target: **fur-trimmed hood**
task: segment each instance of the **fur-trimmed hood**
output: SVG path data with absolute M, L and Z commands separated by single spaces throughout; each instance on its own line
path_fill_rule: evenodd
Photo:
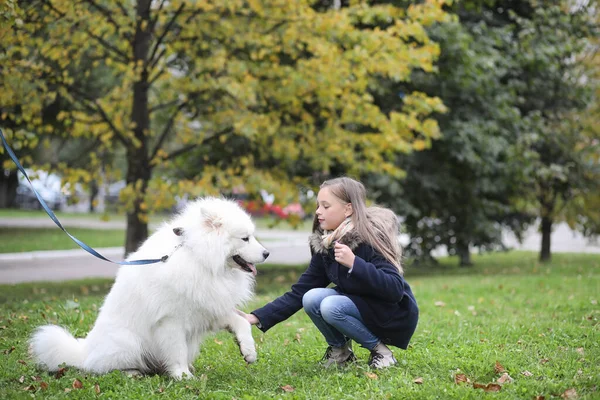
M 338 241 L 343 244 L 354 250 L 364 241 L 355 230 L 351 230 L 343 236 Z M 309 240 L 309 244 L 314 253 L 325 253 L 329 250 L 324 247 L 322 237 L 323 233 L 317 231 L 310 235 Z

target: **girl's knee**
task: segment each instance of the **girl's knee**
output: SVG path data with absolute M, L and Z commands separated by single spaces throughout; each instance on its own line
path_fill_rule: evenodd
M 344 304 L 345 296 L 341 296 L 331 296 L 326 298 L 322 300 L 320 305 L 321 313 L 322 317 L 327 321 L 339 320 L 344 319 L 346 315 L 345 308 Z
M 310 290 L 303 295 L 302 300 L 302 304 L 305 310 L 315 309 L 316 308 L 318 309 L 323 298 L 323 288 L 316 288 Z

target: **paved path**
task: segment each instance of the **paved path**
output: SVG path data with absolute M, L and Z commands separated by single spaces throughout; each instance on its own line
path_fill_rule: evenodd
M 93 277 L 114 277 L 118 266 L 98 259 L 82 250 L 72 250 L 0 254 L 0 283 L 14 283 L 32 281 L 57 281 Z M 308 263 L 310 254 L 307 243 L 309 232 L 279 230 L 258 230 L 257 235 L 271 252 L 267 263 L 292 264 Z M 557 226 L 552 236 L 552 252 L 583 252 L 600 254 L 600 244 L 596 242 L 591 243 L 580 235 L 571 231 L 565 224 Z M 61 223 L 66 227 L 87 227 L 97 229 L 124 229 L 125 225 L 123 221 L 111 221 L 105 222 L 97 220 L 71 217 L 62 219 Z M 0 229 L 9 229 L 16 226 L 23 227 L 55 227 L 54 223 L 48 218 L 1 218 Z M 522 244 L 519 244 L 511 234 L 504 235 L 506 243 L 512 247 L 520 250 L 539 251 L 541 243 L 540 234 L 533 228 L 528 231 Z M 123 248 L 106 248 L 97 250 L 106 257 L 115 261 L 122 260 Z M 441 249 L 436 252 L 436 256 L 445 256 L 445 251 Z

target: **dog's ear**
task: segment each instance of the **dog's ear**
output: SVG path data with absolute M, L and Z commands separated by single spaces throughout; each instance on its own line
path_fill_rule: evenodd
M 204 218 L 204 224 L 208 229 L 219 230 L 220 227 L 221 229 L 222 223 L 221 219 L 217 216 L 209 212 L 203 211 Z
M 183 228 L 179 227 L 175 227 L 177 228 L 173 228 L 173 231 L 176 236 L 182 236 L 184 232 Z

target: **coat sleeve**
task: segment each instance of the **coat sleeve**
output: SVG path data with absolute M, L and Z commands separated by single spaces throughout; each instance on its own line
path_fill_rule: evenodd
M 345 282 L 345 290 L 349 293 L 353 293 L 361 295 L 366 295 L 378 298 L 385 301 L 395 303 L 400 302 L 404 295 L 404 281 L 395 266 L 377 252 L 373 252 L 373 256 L 368 261 L 356 255 L 351 274 Z
M 323 257 L 319 254 L 315 254 L 312 258 L 309 267 L 300 277 L 297 283 L 293 284 L 290 290 L 276 299 L 262 307 L 251 312 L 258 318 L 260 323 L 258 326 L 264 333 L 276 324 L 285 320 L 302 308 L 302 297 L 309 289 L 320 287 L 326 287 L 330 282 L 326 274 L 323 262 Z

